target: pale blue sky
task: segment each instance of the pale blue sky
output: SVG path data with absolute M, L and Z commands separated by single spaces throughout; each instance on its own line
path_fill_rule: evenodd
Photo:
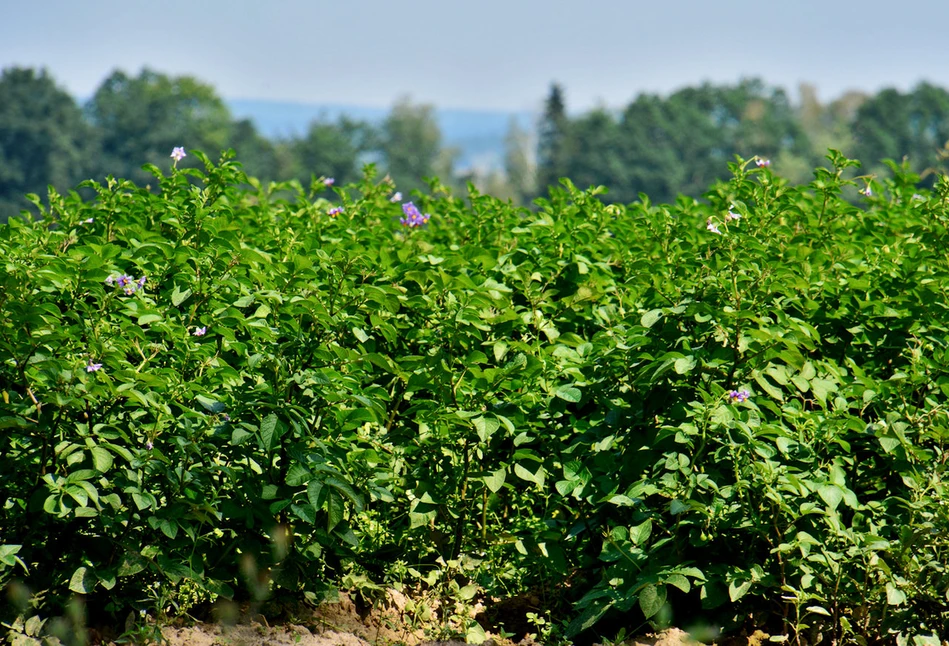
M 135 74 L 143 65 L 170 74 L 191 74 L 213 85 L 222 97 L 388 106 L 401 95 L 442 107 L 537 109 L 553 79 L 563 83 L 571 110 L 624 105 L 642 91 L 665 93 L 701 81 L 734 82 L 743 76 L 757 76 L 793 91 L 802 80 L 817 84 L 822 99 L 833 98 L 849 88 L 873 91 L 890 86 L 908 89 L 923 79 L 949 88 L 949 3 L 945 0 L 835 2 L 831 0 L 645 0 L 482 0 L 470 3 L 451 0 L 246 1 L 240 0 L 39 0 L 32 2 L 7 0 L 0 16 L 0 66 L 45 66 L 59 83 L 77 97 L 86 97 L 116 66 Z

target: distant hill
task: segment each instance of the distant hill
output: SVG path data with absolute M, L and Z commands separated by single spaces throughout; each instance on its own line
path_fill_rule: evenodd
M 457 148 L 460 152 L 456 167 L 460 170 L 477 169 L 483 171 L 503 168 L 504 140 L 513 117 L 522 129 L 533 132 L 537 116 L 528 112 L 512 112 L 452 109 L 436 109 L 436 116 L 442 133 L 444 146 Z M 238 119 L 250 119 L 261 133 L 270 138 L 284 138 L 303 135 L 312 121 L 317 120 L 334 122 L 343 116 L 376 124 L 380 123 L 390 111 L 386 108 L 376 108 L 361 106 L 293 103 L 251 99 L 227 100 L 231 113 Z

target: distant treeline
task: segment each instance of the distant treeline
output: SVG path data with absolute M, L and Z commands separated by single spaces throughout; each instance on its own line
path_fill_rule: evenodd
M 275 140 L 262 136 L 251 121 L 235 119 L 212 87 L 188 76 L 172 77 L 146 69 L 134 77 L 118 70 L 108 77 L 85 105 L 80 105 L 43 70 L 9 67 L 0 76 L 0 221 L 26 207 L 25 193 L 44 194 L 48 184 L 67 190 L 83 180 L 113 175 L 148 184 L 154 179 L 140 168 L 146 163 L 166 167 L 171 149 L 178 146 L 211 152 L 233 147 L 248 173 L 264 180 L 298 179 L 307 187 L 314 178 L 332 177 L 340 184 L 357 179 L 365 162 L 376 162 L 404 193 L 424 185 L 422 178 L 437 176 L 450 185 L 473 181 L 483 190 L 526 204 L 564 176 L 581 186 L 605 185 L 612 201 L 631 202 L 643 192 L 656 201 L 672 201 L 680 194 L 698 196 L 717 179 L 727 176 L 726 163 L 737 155 L 770 158 L 775 171 L 795 181 L 806 180 L 831 146 L 865 162 L 871 172 L 885 159 L 908 159 L 913 170 L 927 177 L 927 171 L 944 167 L 949 149 L 949 91 L 923 82 L 907 94 L 891 88 L 872 94 L 851 92 L 823 105 L 812 86 L 801 86 L 801 101 L 794 106 L 784 90 L 746 79 L 736 84 L 691 86 L 667 96 L 641 94 L 622 110 L 597 109 L 574 117 L 568 114 L 563 88 L 553 84 L 538 123 L 536 143 L 513 122 L 506 143 L 504 172 L 488 176 L 458 175 L 453 168 L 454 151 L 444 147 L 432 106 L 400 101 L 380 125 L 343 118 L 336 122 L 314 121 L 304 136 Z

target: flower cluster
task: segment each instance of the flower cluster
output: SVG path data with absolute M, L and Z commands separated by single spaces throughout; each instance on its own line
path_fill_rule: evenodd
M 745 401 L 750 398 L 750 392 L 745 389 L 739 391 L 733 390 L 729 391 L 728 398 L 734 403 L 740 403 Z
M 400 221 L 402 225 L 410 227 L 418 227 L 427 224 L 431 216 L 428 214 L 422 214 L 416 206 L 412 202 L 408 202 L 402 205 L 404 216 Z
M 339 214 L 344 212 L 344 208 L 342 207 L 333 207 L 328 210 L 327 213 L 329 216 L 334 217 Z
M 143 288 L 146 282 L 146 277 L 143 276 L 136 280 L 131 275 L 125 274 L 107 277 L 104 282 L 109 286 L 117 285 L 124 290 L 126 295 L 130 295 Z
M 170 156 L 176 163 L 182 159 L 187 156 L 185 151 L 183 147 L 175 147 L 172 152 Z

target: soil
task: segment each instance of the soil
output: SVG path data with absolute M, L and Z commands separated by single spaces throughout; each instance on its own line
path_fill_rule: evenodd
M 383 603 L 377 603 L 368 609 L 360 609 L 347 594 L 341 594 L 337 603 L 325 603 L 314 609 L 301 606 L 284 608 L 279 612 L 266 614 L 280 617 L 279 624 L 248 607 L 217 609 L 216 613 L 222 620 L 216 623 L 200 623 L 163 627 L 162 633 L 170 646 L 388 646 L 399 644 L 410 646 L 465 646 L 465 641 L 438 641 L 431 622 L 427 625 L 407 616 L 406 598 L 398 592 L 389 590 Z M 705 642 L 697 641 L 684 631 L 673 628 L 659 633 L 626 640 L 624 646 L 699 646 Z M 486 646 L 542 646 L 528 636 L 517 642 L 488 633 Z M 769 636 L 759 632 L 738 642 L 729 639 L 729 644 L 759 646 Z

